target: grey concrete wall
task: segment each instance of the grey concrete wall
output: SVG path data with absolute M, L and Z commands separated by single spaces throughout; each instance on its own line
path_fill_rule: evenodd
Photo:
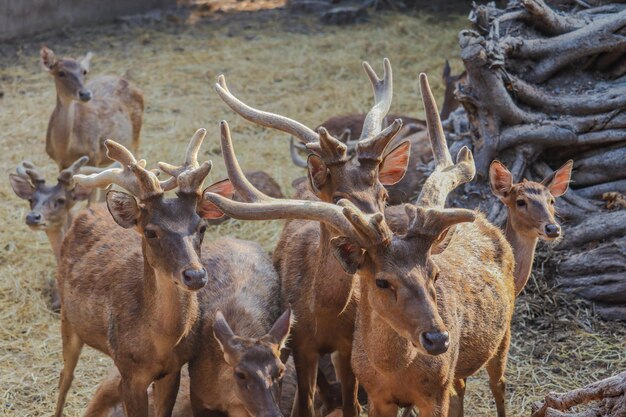
M 120 16 L 144 12 L 154 9 L 173 6 L 176 4 L 176 0 L 0 0 L 0 40 L 4 40 L 26 36 L 57 28 L 61 28 L 70 25 L 82 26 L 92 24 L 97 24 L 110 22 Z

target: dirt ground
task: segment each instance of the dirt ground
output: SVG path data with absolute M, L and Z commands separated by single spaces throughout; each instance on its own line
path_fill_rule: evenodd
M 366 23 L 343 27 L 323 26 L 310 16 L 293 17 L 281 10 L 211 15 L 188 19 L 177 16 L 155 20 L 132 20 L 108 26 L 77 30 L 70 28 L 55 36 L 46 35 L 24 42 L 0 45 L 0 169 L 6 179 L 0 182 L 0 311 L 0 414 L 10 416 L 43 416 L 53 412 L 62 360 L 58 316 L 48 309 L 47 289 L 55 274 L 55 262 L 44 233 L 30 231 L 23 222 L 28 205 L 13 195 L 7 176 L 22 159 L 29 159 L 42 168 L 52 181 L 56 168 L 44 152 L 46 126 L 56 98 L 53 83 L 38 65 L 38 49 L 45 44 L 61 55 L 78 56 L 93 50 L 92 74 L 124 74 L 144 90 L 146 109 L 141 141 L 141 154 L 152 166 L 159 160 L 178 162 L 191 135 L 201 126 L 209 131 L 203 154 L 214 162 L 213 181 L 226 176 L 219 152 L 218 121 L 228 119 L 241 165 L 247 170 L 262 169 L 274 176 L 288 195 L 291 181 L 303 173 L 291 164 L 285 135 L 247 123 L 229 110 L 215 94 L 213 85 L 218 75 L 224 73 L 232 91 L 251 105 L 293 117 L 312 127 L 327 118 L 341 113 L 367 111 L 373 98 L 360 62 L 367 59 L 378 72 L 382 70 L 382 57 L 389 57 L 393 66 L 395 92 L 392 112 L 419 116 L 423 114 L 417 86 L 417 73 L 428 72 L 440 103 L 443 92 L 439 76 L 445 59 L 450 59 L 455 72 L 461 68 L 455 35 L 466 26 L 465 13 L 448 15 L 423 11 L 409 15 L 390 12 L 379 13 Z M 530 404 L 550 391 L 564 391 L 613 374 L 626 368 L 625 331 L 623 324 L 609 324 L 599 321 L 588 308 L 550 287 L 550 271 L 544 271 L 540 262 L 525 294 L 518 300 L 508 369 L 507 407 L 511 416 L 530 415 Z M 79 416 L 111 362 L 108 358 L 85 347 L 68 400 L 65 416 Z M 212 236 L 228 234 L 261 242 L 270 251 L 280 234 L 281 222 L 229 222 L 212 230 Z M 483 371 L 469 382 L 466 399 L 467 415 L 476 416 L 495 415 L 495 410 Z M 544 248 L 542 256 L 550 256 L 550 248 Z

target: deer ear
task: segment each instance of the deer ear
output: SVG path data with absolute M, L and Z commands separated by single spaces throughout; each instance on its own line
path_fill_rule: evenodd
M 35 191 L 34 187 L 29 180 L 26 179 L 14 174 L 9 174 L 12 189 L 18 197 L 22 199 L 27 200 L 31 199 Z
M 287 308 L 287 310 L 278 318 L 269 331 L 266 336 L 267 340 L 271 343 L 277 345 L 281 349 L 284 347 L 289 334 L 292 323 L 292 315 L 291 308 Z
M 566 193 L 569 187 L 573 165 L 573 160 L 569 160 L 561 167 L 552 174 L 542 181 L 542 184 L 546 186 L 550 192 L 554 197 L 559 197 Z
M 127 229 L 136 225 L 141 211 L 134 196 L 120 191 L 108 191 L 106 195 L 106 200 L 108 209 L 116 223 L 122 227 Z
M 224 317 L 222 312 L 218 310 L 215 316 L 215 320 L 213 324 L 213 334 L 219 344 L 220 348 L 224 354 L 225 361 L 232 366 L 235 352 L 235 350 L 232 342 L 235 337 L 235 335 Z
M 407 170 L 410 154 L 411 143 L 407 140 L 396 147 L 385 156 L 379 167 L 379 174 L 378 174 L 380 182 L 384 185 L 392 185 L 398 183 L 404 176 Z
M 218 207 L 203 197 L 209 192 L 214 193 L 222 196 L 226 198 L 232 199 L 235 192 L 232 182 L 228 179 L 224 179 L 209 186 L 203 191 L 201 200 L 199 201 L 198 214 L 205 219 L 216 219 L 221 218 L 224 214 Z
M 349 274 L 355 274 L 363 262 L 364 258 L 364 251 L 362 247 L 347 237 L 340 236 L 331 239 L 331 244 L 334 256 L 341 265 L 345 272 Z
M 500 198 L 506 198 L 509 194 L 512 187 L 512 176 L 508 169 L 500 162 L 495 159 L 491 164 L 489 170 L 490 185 L 493 193 Z
M 90 187 L 86 187 L 79 184 L 76 184 L 71 194 L 73 199 L 76 201 L 83 201 L 88 199 L 93 191 L 93 188 Z
M 446 60 L 444 66 L 442 75 L 442 79 L 446 82 L 451 73 L 451 68 L 448 60 Z
M 40 55 L 42 68 L 46 71 L 50 71 L 57 62 L 57 58 L 52 50 L 44 46 L 40 51 Z
M 319 156 L 312 154 L 308 156 L 307 165 L 307 174 L 309 182 L 311 188 L 315 193 L 319 193 L 321 188 L 327 182 L 328 178 L 328 170 L 326 165 Z
M 88 52 L 85 56 L 80 59 L 79 62 L 81 66 L 85 71 L 89 71 L 90 69 L 90 64 L 92 57 L 93 59 L 93 54 L 92 52 Z

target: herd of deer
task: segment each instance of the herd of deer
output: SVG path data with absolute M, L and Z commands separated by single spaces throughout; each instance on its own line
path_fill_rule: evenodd
M 499 417 L 505 417 L 505 372 L 514 302 L 529 278 L 538 239 L 555 240 L 561 233 L 554 216 L 554 199 L 567 192 L 572 166 L 571 160 L 542 182 L 515 182 L 505 166 L 494 160 L 488 172 L 492 190 L 509 209 L 505 231 L 489 223 L 479 211 L 445 207 L 447 194 L 476 176 L 472 152 L 464 146 L 453 162 L 426 75 L 418 77 L 427 121 L 388 114 L 392 98 L 392 70 L 386 58 L 381 79 L 367 63 L 363 65 L 374 91 L 374 104 L 366 115 L 337 116 L 313 130 L 292 119 L 253 108 L 232 95 L 221 75 L 216 85 L 217 94 L 232 110 L 251 122 L 291 134 L 293 161 L 307 169 L 307 179 L 297 182 L 294 199 L 286 199 L 268 175 L 252 175 L 252 183 L 239 165 L 226 121 L 220 122 L 222 155 L 230 178 L 203 188 L 212 163 L 197 161 L 206 130 L 200 129 L 192 137 L 180 166 L 159 161 L 157 169 L 136 158 L 143 115 L 143 96 L 137 88 L 122 78 L 98 77 L 86 82 L 91 53 L 79 60 L 57 58 L 50 49 L 41 48 L 41 63 L 56 81 L 57 103 L 48 126 L 46 151 L 60 169 L 57 184 L 51 187 L 33 164 L 23 161 L 9 178 L 16 194 L 31 204 L 25 222 L 34 229 L 46 231 L 58 263 L 58 285 L 64 365 L 61 374 L 55 417 L 61 416 L 82 347 L 86 344 L 110 356 L 116 366 L 101 384 L 87 408 L 86 416 L 212 416 L 309 417 L 333 413 L 354 417 L 361 412 L 359 384 L 366 393 L 369 416 L 396 417 L 399 407 L 417 406 L 422 416 L 462 416 L 466 379 L 485 367 Z M 225 215 L 242 220 L 287 219 L 272 259 L 255 243 L 227 237 L 203 243 L 206 227 Z M 446 115 L 454 105 L 452 91 L 459 78 L 451 77 L 447 66 Z M 126 191 L 109 189 L 102 204 L 94 189 L 113 185 Z M 430 163 L 435 167 L 429 176 L 415 166 Z M 80 200 L 90 200 L 87 209 L 71 210 Z

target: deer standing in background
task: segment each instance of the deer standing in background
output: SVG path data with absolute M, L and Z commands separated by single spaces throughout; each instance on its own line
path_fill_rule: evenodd
M 297 320 L 293 328 L 290 346 L 293 350 L 298 380 L 298 392 L 292 413 L 293 417 L 312 417 L 316 382 L 318 378 L 318 359 L 320 355 L 336 352 L 335 366 L 341 385 L 344 417 L 358 416 L 360 407 L 357 400 L 357 383 L 350 365 L 357 294 L 353 288 L 354 272 L 345 272 L 332 256 L 330 243 L 336 232 L 325 224 L 295 220 L 285 225 L 274 253 L 274 264 L 281 278 L 283 304 L 291 303 Z M 317 133 L 296 121 L 277 115 L 257 110 L 243 103 L 230 93 L 222 75 L 216 86 L 218 94 L 233 110 L 248 120 L 261 125 L 278 129 L 297 137 L 312 153 L 308 159 L 308 181 L 314 199 L 331 203 L 347 198 L 367 213 L 384 210 L 387 193 L 384 186 L 399 182 L 406 170 L 411 145 L 406 141 L 393 148 L 387 147 L 403 125 L 398 119 L 386 129 L 381 131 L 382 120 L 388 112 L 392 97 L 392 76 L 389 61 L 385 59 L 383 79 L 379 79 L 367 62 L 364 67 L 374 89 L 375 103 L 365 119 L 360 140 L 356 147 L 356 165 L 348 157 L 346 145 L 332 136 L 323 127 Z M 229 146 L 230 138 L 225 139 L 227 126 L 222 123 L 222 148 Z M 255 196 L 256 190 L 253 194 L 240 193 L 245 201 Z
M 116 184 L 132 194 L 110 190 L 105 197 L 108 211 L 99 204 L 77 215 L 63 242 L 58 273 L 58 283 L 61 296 L 61 329 L 64 365 L 61 375 L 55 416 L 60 417 L 82 347 L 86 344 L 110 356 L 121 374 L 120 392 L 127 416 L 148 417 L 147 388 L 154 381 L 156 416 L 170 416 L 178 390 L 180 370 L 194 352 L 194 336 L 199 326 L 199 308 L 197 291 L 207 283 L 208 275 L 200 259 L 201 244 L 207 227 L 202 219 L 222 216 L 211 204 L 203 204 L 202 185 L 211 168 L 209 161 L 198 165 L 197 155 L 206 131 L 202 128 L 191 139 L 183 165 L 178 167 L 161 162 L 160 168 L 173 177 L 161 183 L 154 173 L 145 169 L 145 160 L 137 161 L 126 148 L 110 140 L 105 141 L 109 157 L 121 163 L 123 168 L 112 168 L 89 176 L 75 175 L 74 180 L 82 186 L 101 187 Z M 223 181 L 206 188 L 231 197 L 233 192 L 230 182 Z M 176 198 L 165 198 L 164 192 L 178 187 Z
M 555 198 L 559 197 L 566 193 L 568 189 L 574 161 L 570 160 L 540 183 L 525 180 L 520 183 L 513 184 L 512 175 L 504 165 L 498 161 L 493 161 L 490 166 L 489 175 L 492 192 L 507 206 L 508 215 L 505 230 L 506 237 L 512 247 L 516 262 L 515 273 L 515 283 L 516 295 L 520 294 L 530 277 L 536 246 L 539 239 L 554 240 L 561 236 L 561 229 L 555 218 Z
M 403 126 L 390 145 L 391 149 L 407 139 L 411 142 L 411 152 L 409 160 L 409 168 L 405 176 L 397 183 L 386 187 L 388 191 L 388 204 L 395 205 L 408 202 L 417 195 L 426 178 L 424 169 L 432 159 L 432 154 L 426 130 L 426 121 L 402 115 L 391 114 L 384 118 L 383 128 L 388 126 L 389 122 L 398 119 L 402 120 Z M 362 128 L 366 115 L 361 113 L 344 115 L 332 117 L 321 124 L 316 130 L 322 127 L 326 128 L 330 134 L 348 145 L 348 153 L 352 158 L 358 141 L 351 139 L 361 135 Z M 444 121 L 460 105 L 454 96 L 458 83 L 464 80 L 467 72 L 452 76 L 448 61 L 446 61 L 442 76 L 445 87 L 444 102 L 440 115 Z M 292 137 L 290 149 L 292 160 L 296 166 L 306 168 L 308 162 L 298 154 L 298 150 L 306 150 L 302 144 L 295 144 Z
M 106 155 L 104 140 L 113 137 L 136 153 L 138 149 L 144 108 L 143 96 L 140 90 L 123 78 L 108 76 L 99 76 L 86 83 L 86 77 L 90 67 L 91 53 L 78 60 L 68 58 L 58 59 L 50 48 L 43 47 L 40 52 L 42 66 L 55 80 L 57 96 L 56 105 L 49 122 L 46 137 L 46 152 L 57 164 L 60 170 L 67 168 L 77 159 L 86 154 L 93 166 L 105 166 L 112 162 Z
M 223 155 L 230 178 L 238 191 L 249 196 L 248 203 L 233 202 L 210 192 L 204 197 L 231 217 L 245 220 L 276 219 L 306 219 L 324 222 L 338 232 L 332 239 L 330 252 L 348 273 L 357 273 L 360 294 L 352 354 L 352 365 L 358 379 L 368 392 L 369 415 L 373 417 L 396 417 L 399 406 L 417 405 L 424 416 L 447 416 L 453 388 L 483 367 L 487 370 L 499 417 L 504 417 L 504 374 L 510 339 L 510 325 L 515 297 L 513 253 L 502 232 L 480 214 L 470 210 L 443 208 L 449 191 L 473 178 L 475 171 L 472 153 L 465 147 L 458 153 L 456 165 L 452 162 L 434 100 L 425 75 L 421 73 L 420 82 L 436 169 L 426 182 L 415 205 L 407 204 L 405 208 L 409 222 L 406 235 L 396 235 L 387 227 L 382 212 L 367 215 L 345 198 L 336 205 L 315 201 L 273 199 L 261 194 L 246 181 L 237 163 L 229 138 L 222 137 Z M 433 254 L 432 250 L 449 233 L 453 234 L 444 252 Z

